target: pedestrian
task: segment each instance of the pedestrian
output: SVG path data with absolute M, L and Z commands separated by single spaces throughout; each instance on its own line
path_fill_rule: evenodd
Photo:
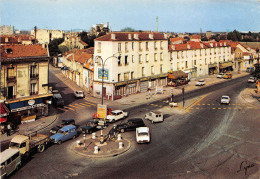
M 4 125 L 1 125 L 1 134 L 4 134 L 5 133 L 4 128 L 5 128 Z
M 10 124 L 8 124 L 7 127 L 7 136 L 10 136 L 11 128 Z

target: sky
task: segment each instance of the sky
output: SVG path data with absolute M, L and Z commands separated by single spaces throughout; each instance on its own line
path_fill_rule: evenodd
M 60 30 L 83 29 L 88 31 L 95 24 L 104 23 L 105 25 L 108 21 L 112 31 L 119 31 L 126 27 L 130 27 L 136 30 L 153 31 L 157 30 L 156 18 L 158 15 L 158 27 L 159 31 L 168 32 L 200 32 L 201 28 L 203 33 L 207 31 L 220 32 L 227 32 L 235 30 L 242 31 L 260 31 L 260 0 L 0 0 L 0 9 L 1 25 L 12 25 L 18 30 L 31 30 L 35 26 L 40 29 L 56 29 Z

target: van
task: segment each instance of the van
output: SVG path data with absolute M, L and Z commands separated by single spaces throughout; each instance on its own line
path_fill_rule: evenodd
M 1 167 L 0 165 L 1 171 L 1 178 L 3 178 L 10 175 L 10 174 L 16 170 L 18 170 L 21 166 L 21 156 L 18 149 L 10 149 L 10 148 L 0 153 L 0 157 Z
M 151 121 L 152 123 L 157 122 L 163 122 L 164 121 L 163 117 L 163 113 L 159 111 L 152 111 L 150 112 L 145 115 L 145 119 L 147 119 Z
M 65 141 L 73 138 L 73 139 L 77 137 L 77 135 L 76 126 L 72 125 L 67 125 L 60 129 L 59 130 L 58 132 L 50 137 L 52 142 L 55 143 L 61 144 L 61 143 Z

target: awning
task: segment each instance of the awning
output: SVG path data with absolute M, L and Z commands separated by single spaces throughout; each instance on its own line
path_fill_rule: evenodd
M 39 99 L 35 99 L 33 104 L 31 105 L 29 105 L 29 102 L 30 100 L 23 101 L 9 104 L 9 107 L 12 113 L 13 112 L 21 111 L 33 108 L 43 106 L 45 106 L 44 102 L 43 104 L 43 99 L 41 98 L 37 98 Z
M 0 118 L 0 123 L 6 122 L 8 120 L 5 118 Z
M 10 111 L 9 110 L 4 103 L 0 103 L 0 117 L 2 117 L 7 116 Z
M 168 73 L 168 78 L 170 79 L 174 79 L 187 78 L 188 76 L 189 75 L 184 72 L 180 70 L 178 71 L 173 71 L 172 73 Z
M 232 62 L 229 62 L 225 63 L 219 64 L 219 68 L 226 68 L 230 66 L 233 66 L 233 63 Z

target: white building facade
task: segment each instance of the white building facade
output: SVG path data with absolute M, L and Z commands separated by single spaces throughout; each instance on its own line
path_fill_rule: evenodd
M 156 86 L 162 86 L 167 85 L 167 75 L 170 68 L 170 63 L 168 57 L 168 41 L 162 33 L 154 32 L 113 32 L 96 39 L 95 44 L 94 59 L 97 63 L 94 64 L 94 72 L 93 95 L 96 97 L 101 97 L 102 93 L 102 60 L 104 65 L 103 92 L 103 96 L 109 99 L 114 100 L 133 93 L 144 92 L 150 89 L 156 88 Z

